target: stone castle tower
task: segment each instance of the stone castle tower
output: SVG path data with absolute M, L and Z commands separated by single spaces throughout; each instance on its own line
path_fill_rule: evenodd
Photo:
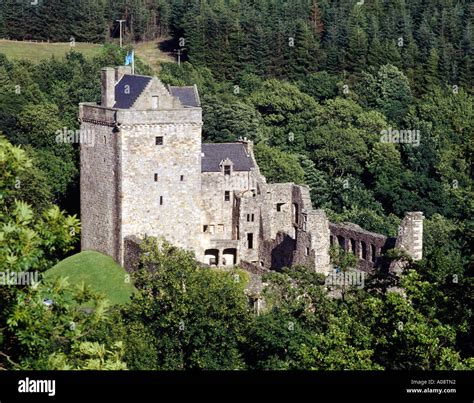
M 175 96 L 156 78 L 134 75 L 126 67 L 108 68 L 102 69 L 102 94 L 101 105 L 80 104 L 81 129 L 89 130 L 95 134 L 95 147 L 81 147 L 81 209 L 83 232 L 82 249 L 94 249 L 108 254 L 119 262 L 123 261 L 123 240 L 126 235 L 160 235 L 178 246 L 196 249 L 199 243 L 200 219 L 198 212 L 201 204 L 201 136 L 202 114 L 197 93 L 193 87 L 181 89 L 182 98 Z
M 330 224 L 324 211 L 312 209 L 308 187 L 288 183 L 268 184 L 260 172 L 253 153 L 253 143 L 245 139 L 234 143 L 201 144 L 202 114 L 197 87 L 165 87 L 157 77 L 133 75 L 128 67 L 102 68 L 102 83 L 101 104 L 80 103 L 79 117 L 82 131 L 94 134 L 94 146 L 81 145 L 81 192 L 82 250 L 96 250 L 111 256 L 119 263 L 124 264 L 127 241 L 130 237 L 156 236 L 164 238 L 172 244 L 194 252 L 197 260 L 209 265 L 228 266 L 247 263 L 255 268 L 274 269 L 304 263 L 322 274 L 330 271 L 329 247 L 337 242 L 347 251 L 351 251 L 359 257 L 359 267 L 368 271 L 377 264 L 377 259 L 390 242 L 382 235 L 368 232 L 353 224 Z M 422 213 L 410 213 L 405 220 L 415 220 L 411 234 L 397 243 L 416 259 L 421 258 L 422 226 Z

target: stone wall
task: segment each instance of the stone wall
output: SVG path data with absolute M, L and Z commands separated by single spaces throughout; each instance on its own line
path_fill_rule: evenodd
M 358 259 L 358 269 L 369 272 L 380 263 L 380 256 L 387 248 L 387 237 L 380 234 L 367 231 L 355 224 L 349 223 L 336 224 L 330 223 L 331 245 L 339 245 L 344 251 L 353 253 Z
M 124 239 L 124 261 L 123 266 L 128 273 L 132 273 L 138 269 L 141 253 L 141 249 L 140 245 L 142 241 L 137 237 L 131 236 Z
M 80 145 L 80 178 L 81 200 L 81 250 L 94 250 L 108 255 L 120 262 L 120 224 L 119 220 L 120 212 L 119 184 L 120 172 L 119 152 L 117 142 L 117 133 L 111 120 L 114 116 L 105 109 L 87 105 L 81 105 L 80 111 L 81 129 L 93 134 L 93 143 Z
M 121 124 L 122 154 L 122 226 L 123 238 L 130 235 L 163 237 L 174 245 L 193 251 L 198 255 L 201 253 L 200 238 L 202 227 L 200 212 L 201 206 L 201 120 L 194 121 L 183 111 L 159 111 L 160 120 L 172 121 L 176 123 L 161 123 L 140 125 L 125 121 Z M 163 138 L 163 145 L 156 145 L 154 139 L 159 136 Z

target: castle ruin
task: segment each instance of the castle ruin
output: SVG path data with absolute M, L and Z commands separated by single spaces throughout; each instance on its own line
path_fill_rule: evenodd
M 120 264 L 125 265 L 128 238 L 150 236 L 162 237 L 172 244 L 193 252 L 197 260 L 207 265 L 226 266 L 245 264 L 264 269 L 276 269 L 297 264 L 308 265 L 324 275 L 330 272 L 329 247 L 338 243 L 344 250 L 353 252 L 359 259 L 359 269 L 367 271 L 373 269 L 384 250 L 397 245 L 416 261 L 422 258 L 423 214 L 418 212 L 407 214 L 400 228 L 400 235 L 396 240 L 367 231 L 352 223 L 330 224 L 324 210 L 313 210 L 308 187 L 291 183 L 268 184 L 260 172 L 254 156 L 252 142 L 245 139 L 234 143 L 201 143 L 202 115 L 197 86 L 185 87 L 166 86 L 156 77 L 133 75 L 128 67 L 102 68 L 101 104 L 81 103 L 79 108 L 80 130 L 95 133 L 94 147 L 80 146 L 81 185 L 82 250 L 95 250 L 111 256 Z

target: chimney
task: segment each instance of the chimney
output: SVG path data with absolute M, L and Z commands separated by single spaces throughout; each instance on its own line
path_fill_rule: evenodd
M 253 142 L 246 137 L 242 138 L 244 139 L 240 138 L 239 137 L 239 142 L 241 142 L 244 146 L 247 154 L 252 154 L 253 152 Z
M 115 72 L 113 68 L 102 68 L 101 73 L 101 106 L 108 107 L 113 107 L 115 103 Z
M 117 66 L 119 67 L 115 67 L 115 82 L 119 82 L 125 74 L 130 75 L 132 74 L 131 66 Z

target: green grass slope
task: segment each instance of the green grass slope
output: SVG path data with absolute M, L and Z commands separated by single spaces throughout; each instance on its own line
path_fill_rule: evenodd
M 51 58 L 53 56 L 59 59 L 64 58 L 67 53 L 72 50 L 81 53 L 86 57 L 92 57 L 100 53 L 101 46 L 97 44 L 81 43 L 74 43 L 73 47 L 70 42 L 62 43 L 35 42 L 17 41 L 13 41 L 0 39 L 0 52 L 6 55 L 9 59 L 20 60 L 27 60 L 33 63 L 38 63 L 42 60 Z
M 53 279 L 59 277 L 68 277 L 68 282 L 73 285 L 84 282 L 97 292 L 103 293 L 112 304 L 127 304 L 130 300 L 130 296 L 134 293 L 135 289 L 131 283 L 127 282 L 127 272 L 110 257 L 95 251 L 84 251 L 65 259 L 44 273 L 44 279 Z

